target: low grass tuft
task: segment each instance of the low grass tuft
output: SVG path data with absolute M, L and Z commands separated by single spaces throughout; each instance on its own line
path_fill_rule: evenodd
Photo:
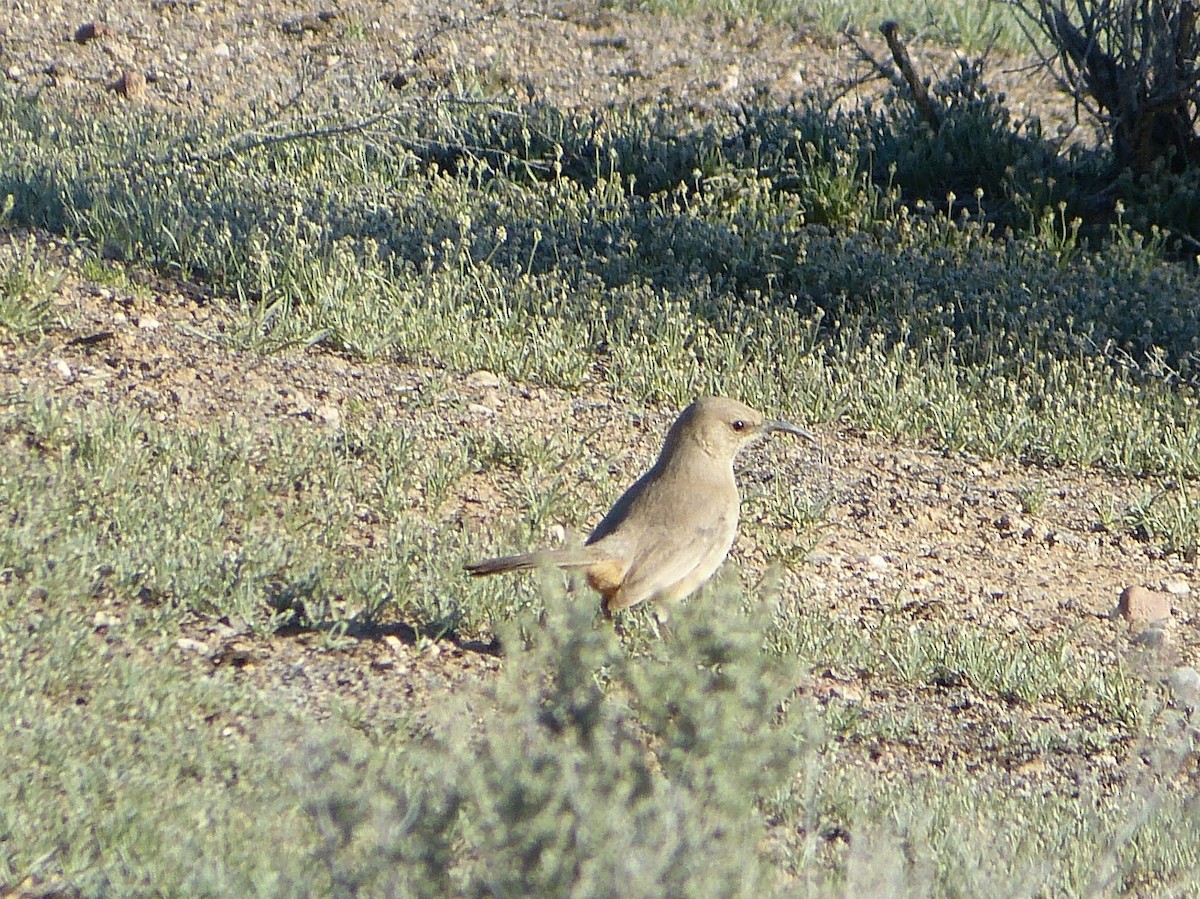
M 32 239 L 21 241 L 16 237 L 0 233 L 0 310 L 0 343 L 29 340 L 41 335 L 53 324 L 55 316 L 51 298 L 64 278 L 62 272 L 41 259 Z

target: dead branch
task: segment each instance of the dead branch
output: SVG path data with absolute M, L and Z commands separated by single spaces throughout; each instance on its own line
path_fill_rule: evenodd
M 1197 120 L 1200 115 L 1200 70 L 1197 66 L 1200 44 L 1197 33 L 1197 0 L 1010 0 L 1032 27 L 1039 29 L 1057 51 L 1054 60 L 1038 55 L 1076 102 L 1097 117 L 1110 136 L 1119 166 L 1141 173 L 1165 162 L 1176 172 L 1200 163 L 1200 136 L 1197 132 Z
M 894 60 L 910 90 L 921 116 L 935 131 L 940 128 L 941 118 L 930 98 L 924 84 L 916 73 L 906 48 L 898 35 L 899 27 L 895 21 L 887 20 L 879 28 L 884 37 L 892 54 Z

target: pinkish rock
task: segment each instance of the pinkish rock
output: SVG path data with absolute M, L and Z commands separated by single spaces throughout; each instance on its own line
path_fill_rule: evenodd
M 147 82 L 145 76 L 139 71 L 130 69 L 122 73 L 119 78 L 109 85 L 110 90 L 132 101 L 140 98 L 146 93 L 146 86 Z
M 1129 623 L 1135 625 L 1144 625 L 1169 619 L 1171 615 L 1171 604 L 1170 597 L 1163 593 L 1153 591 L 1138 585 L 1133 585 L 1124 589 L 1121 593 L 1117 611 Z

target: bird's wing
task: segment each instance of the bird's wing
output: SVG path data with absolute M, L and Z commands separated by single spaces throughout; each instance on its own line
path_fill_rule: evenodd
M 618 592 L 609 603 L 609 612 L 618 611 L 648 599 L 661 598 L 671 600 L 681 598 L 696 589 L 711 577 L 727 555 L 731 544 L 728 529 L 714 523 L 682 528 L 657 528 L 651 539 L 641 542 Z

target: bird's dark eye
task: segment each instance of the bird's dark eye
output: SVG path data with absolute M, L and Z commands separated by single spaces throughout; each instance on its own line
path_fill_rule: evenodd
M 731 423 L 732 429 L 736 432 L 742 432 L 746 427 L 746 422 L 742 420 L 736 420 Z

